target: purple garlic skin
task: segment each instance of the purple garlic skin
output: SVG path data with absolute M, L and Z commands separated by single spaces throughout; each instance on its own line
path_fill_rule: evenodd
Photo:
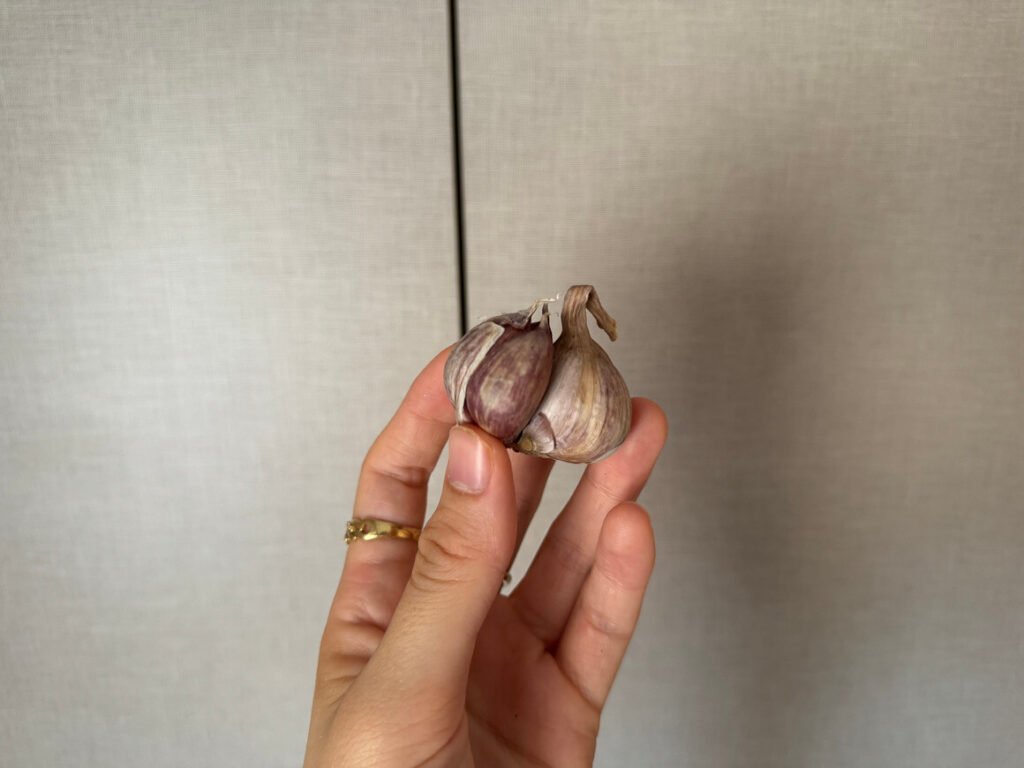
M 525 310 L 493 317 L 476 325 L 456 344 L 445 365 L 444 374 L 445 387 L 455 409 L 458 423 L 474 423 L 509 446 L 513 444 L 537 409 L 547 389 L 552 371 L 554 350 L 547 307 L 543 305 L 540 321 L 531 320 L 541 301 Z
M 603 349 L 591 338 L 587 326 L 587 310 L 593 314 L 598 324 L 614 342 L 617 334 L 615 321 L 603 308 L 592 286 L 578 285 L 570 287 L 565 296 L 561 315 L 563 330 L 554 347 L 554 362 L 548 389 L 535 413 L 514 445 L 516 451 L 573 463 L 589 463 L 597 461 L 613 452 L 625 439 L 631 424 L 631 399 L 625 381 Z

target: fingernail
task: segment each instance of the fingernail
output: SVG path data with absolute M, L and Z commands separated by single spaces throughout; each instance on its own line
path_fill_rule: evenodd
M 490 467 L 487 445 L 471 430 L 463 427 L 455 427 L 450 431 L 449 446 L 449 455 L 446 476 L 448 483 L 464 493 L 479 494 L 485 490 L 489 481 Z

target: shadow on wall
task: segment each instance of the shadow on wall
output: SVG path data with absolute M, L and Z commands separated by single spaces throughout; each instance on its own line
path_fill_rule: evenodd
M 702 212 L 679 215 L 668 204 L 656 219 L 665 227 L 650 261 L 668 266 L 672 277 L 642 287 L 644 302 L 635 320 L 639 327 L 660 329 L 656 338 L 632 352 L 637 392 L 651 393 L 667 410 L 671 426 L 670 442 L 645 501 L 653 513 L 659 544 L 658 564 L 640 635 L 622 682 L 631 701 L 647 700 L 652 719 L 680 717 L 682 722 L 662 722 L 659 729 L 677 739 L 678 755 L 690 754 L 732 765 L 814 765 L 835 735 L 834 697 L 842 692 L 855 660 L 847 658 L 835 583 L 863 580 L 862 563 L 828 548 L 842 510 L 821 508 L 836 469 L 828 415 L 834 408 L 844 326 L 834 324 L 845 288 L 842 257 L 837 258 L 835 201 L 817 195 L 819 179 L 802 178 L 798 190 L 788 185 L 784 169 L 763 168 L 721 187 Z M 652 354 L 664 364 L 651 366 Z

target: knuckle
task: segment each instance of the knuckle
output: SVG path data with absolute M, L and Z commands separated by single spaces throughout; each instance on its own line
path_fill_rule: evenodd
M 447 514 L 437 515 L 423 531 L 419 539 L 417 556 L 410 577 L 410 584 L 421 591 L 434 592 L 444 590 L 473 579 L 477 574 L 480 564 L 490 564 L 491 557 L 485 546 L 447 519 Z
M 614 615 L 600 606 L 584 603 L 581 608 L 582 615 L 581 617 L 587 626 L 600 635 L 616 640 L 628 640 L 632 633 L 629 623 Z
M 596 469 L 584 472 L 583 479 L 597 494 L 607 499 L 611 506 L 630 500 L 633 494 L 627 489 L 619 487 L 627 484 L 622 477 L 611 468 L 603 467 L 600 472 Z
M 578 542 L 562 534 L 552 531 L 547 543 L 557 562 L 568 571 L 578 576 L 584 576 L 590 571 L 592 564 L 592 558 L 585 548 Z
M 627 554 L 623 554 L 607 551 L 603 551 L 597 559 L 595 569 L 602 580 L 611 588 L 619 592 L 632 592 L 638 589 L 643 590 L 643 578 L 637 574 L 638 566 L 634 558 Z
M 417 463 L 410 457 L 411 451 L 406 449 L 399 438 L 395 438 L 387 446 L 374 446 L 364 459 L 361 468 L 361 476 L 374 476 L 396 483 L 415 491 L 426 490 L 430 477 L 430 469 Z

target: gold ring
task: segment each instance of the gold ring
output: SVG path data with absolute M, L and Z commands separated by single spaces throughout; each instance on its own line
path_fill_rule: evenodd
M 390 538 L 417 541 L 420 535 L 420 528 L 399 525 L 388 521 L 373 519 L 354 519 L 347 522 L 345 536 L 345 543 L 349 544 L 356 540 L 371 540 L 381 538 Z
M 409 526 L 403 526 L 392 522 L 375 519 L 352 519 L 346 524 L 345 543 L 349 544 L 355 540 L 371 540 L 379 538 L 391 538 L 417 541 L 420 535 L 421 529 Z M 511 572 L 507 571 L 503 578 L 503 586 L 508 586 L 511 582 Z

